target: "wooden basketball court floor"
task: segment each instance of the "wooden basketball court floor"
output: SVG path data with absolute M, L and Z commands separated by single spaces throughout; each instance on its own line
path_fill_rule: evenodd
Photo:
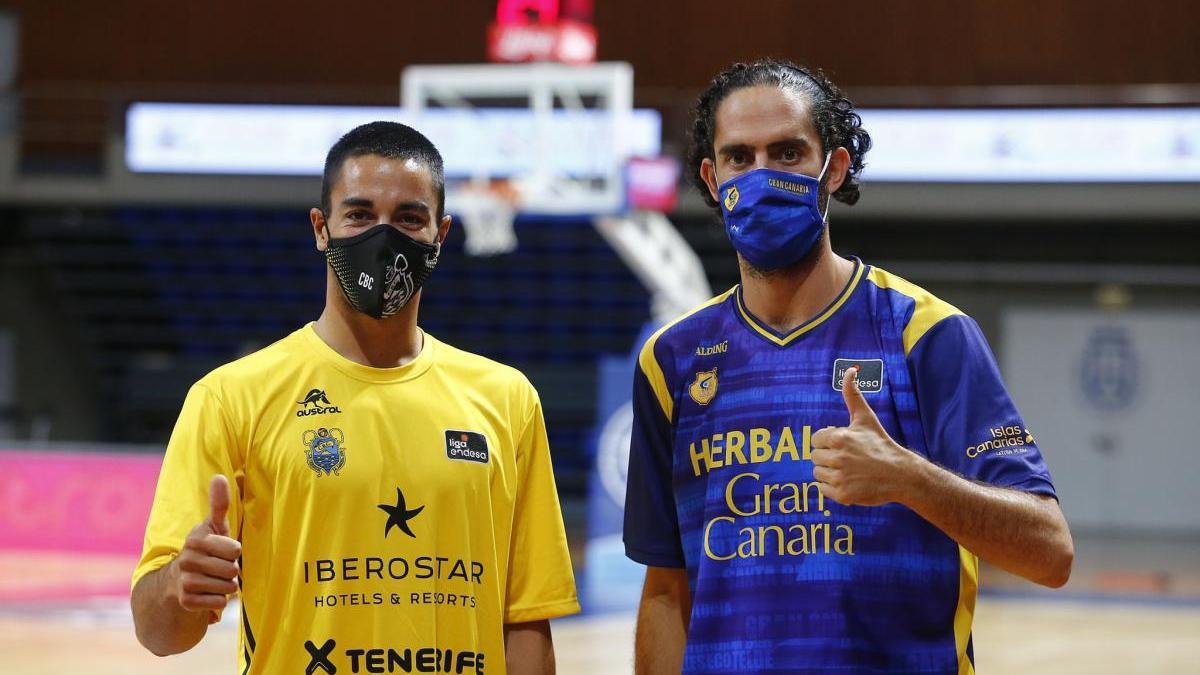
M 982 674 L 1083 674 L 1200 673 L 1200 542 L 1077 541 L 1077 564 L 1071 583 L 1062 591 L 1042 592 L 986 566 L 973 629 L 977 671 Z M 139 674 L 188 675 L 235 672 L 236 612 L 229 612 L 198 647 L 182 655 L 159 659 L 142 650 L 134 637 L 127 599 L 120 596 L 132 562 L 125 559 L 51 557 L 11 553 L 0 556 L 0 673 L 16 675 L 58 675 L 67 674 L 122 675 Z M 632 673 L 633 617 L 631 613 L 579 616 L 557 621 L 553 625 L 559 674 L 569 675 Z
M 985 674 L 1067 674 L 1200 673 L 1200 608 L 1088 602 L 1009 599 L 985 596 L 979 604 L 975 630 L 977 672 Z M 235 672 L 236 624 L 223 623 L 213 629 L 198 647 L 182 655 L 161 659 L 148 654 L 136 643 L 126 607 L 93 607 L 39 614 L 9 613 L 0 616 L 0 672 L 16 675 L 61 675 L 66 673 L 191 675 Z M 562 620 L 553 625 L 559 674 L 588 674 L 631 673 L 633 618 L 625 614 Z

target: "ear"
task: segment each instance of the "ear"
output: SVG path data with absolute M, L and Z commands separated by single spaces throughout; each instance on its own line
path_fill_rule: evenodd
M 850 166 L 850 157 L 848 151 L 843 147 L 838 147 L 831 155 L 829 162 L 828 172 L 829 178 L 827 183 L 830 196 L 839 189 L 845 183 Z
M 320 208 L 313 207 L 310 211 L 310 219 L 313 229 L 314 237 L 316 245 L 316 250 L 323 252 L 328 249 L 329 231 L 329 227 L 324 214 Z
M 702 179 L 708 187 L 711 196 L 714 201 L 719 203 L 720 201 L 717 195 L 718 182 L 715 173 L 715 166 L 713 161 L 708 158 L 704 158 L 701 163 L 700 168 L 700 174 Z
M 445 214 L 442 218 L 439 224 L 436 240 L 439 244 L 443 244 L 450 229 L 452 221 L 452 216 L 449 214 Z

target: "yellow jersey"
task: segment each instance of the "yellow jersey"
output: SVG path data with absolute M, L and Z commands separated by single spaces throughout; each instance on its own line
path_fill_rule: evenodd
M 191 387 L 168 445 L 134 582 L 176 557 L 189 531 L 209 515 L 208 484 L 215 473 L 231 480 L 230 535 L 242 542 L 239 673 L 505 673 L 503 625 L 552 618 L 579 611 L 540 401 L 531 383 L 517 370 L 451 347 L 426 334 L 419 356 L 400 368 L 374 368 L 348 361 L 323 342 L 310 324 L 269 347 L 213 371 Z

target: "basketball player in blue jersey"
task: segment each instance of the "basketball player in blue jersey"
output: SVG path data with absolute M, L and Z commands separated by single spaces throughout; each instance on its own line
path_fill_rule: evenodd
M 736 64 L 716 77 L 696 105 L 688 167 L 709 204 L 719 210 L 739 261 L 741 283 L 655 333 L 642 348 L 635 375 L 634 412 L 624 534 L 628 557 L 648 566 L 637 626 L 636 669 L 638 673 L 974 673 L 971 627 L 980 559 L 1041 584 L 1057 588 L 1069 579 L 1074 547 L 1040 451 L 1005 389 L 992 354 L 976 323 L 954 307 L 895 275 L 832 251 L 826 217 L 830 197 L 854 205 L 869 139 L 851 102 L 826 77 L 783 61 Z

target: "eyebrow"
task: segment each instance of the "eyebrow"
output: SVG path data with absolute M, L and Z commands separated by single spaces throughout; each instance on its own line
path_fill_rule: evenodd
M 396 207 L 396 212 L 405 211 L 420 211 L 427 214 L 431 212 L 430 208 L 423 201 L 415 200 L 400 203 Z M 361 207 L 362 208 L 374 208 L 374 203 L 372 200 L 360 197 L 355 197 L 351 196 L 342 200 L 341 206 L 345 208 Z
M 397 205 L 396 210 L 397 212 L 404 211 L 421 211 L 427 214 L 431 211 L 427 204 L 422 201 L 415 200 L 413 201 L 403 202 Z
M 780 147 L 793 146 L 799 146 L 806 147 L 810 145 L 809 141 L 802 137 L 793 137 L 772 142 L 767 145 L 768 149 L 775 149 Z M 752 146 L 740 143 L 726 144 L 717 150 L 719 155 L 728 155 L 738 151 L 749 151 L 753 150 Z
M 374 206 L 373 200 L 357 197 L 347 197 L 341 202 L 341 206 L 346 207 L 363 207 L 370 208 Z

